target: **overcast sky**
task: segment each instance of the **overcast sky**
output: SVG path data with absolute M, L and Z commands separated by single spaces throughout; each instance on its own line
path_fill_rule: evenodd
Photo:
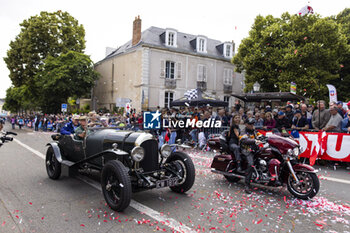
M 0 98 L 4 98 L 6 94 L 6 89 L 12 85 L 8 77 L 9 72 L 3 59 L 6 55 L 10 43 L 20 31 L 19 24 L 25 19 L 38 14 L 42 11 L 47 11 L 51 12 L 59 10 L 68 12 L 84 26 L 86 33 L 86 52 L 95 63 L 104 57 L 106 47 L 118 47 L 130 40 L 132 35 L 132 23 L 136 15 L 140 15 L 142 22 L 142 31 L 152 26 L 164 28 L 174 28 L 182 32 L 197 35 L 204 35 L 210 38 L 222 41 L 236 41 L 236 49 L 241 40 L 247 36 L 255 17 L 259 14 L 265 16 L 270 14 L 278 18 L 284 12 L 297 13 L 300 9 L 308 4 L 313 7 L 314 11 L 324 16 L 328 16 L 337 14 L 344 9 L 350 7 L 350 0 L 314 0 L 310 1 L 304 0 L 218 0 L 214 1 L 192 0 L 178 0 L 174 1 L 154 0 L 113 1 L 103 0 L 96 1 L 80 0 L 0 0 L 0 28 L 1 32 L 0 41 Z

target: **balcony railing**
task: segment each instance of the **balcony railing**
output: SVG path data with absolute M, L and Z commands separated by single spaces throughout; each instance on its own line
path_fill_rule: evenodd
M 165 88 L 174 89 L 176 88 L 176 81 L 177 80 L 173 79 L 166 78 L 164 84 Z
M 224 84 L 224 93 L 232 93 L 232 85 Z
M 207 83 L 202 81 L 197 81 L 197 88 L 198 88 L 203 91 L 205 91 L 207 88 Z

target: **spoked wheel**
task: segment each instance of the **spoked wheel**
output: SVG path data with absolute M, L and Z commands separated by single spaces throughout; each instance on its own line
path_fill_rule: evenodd
M 47 151 L 45 160 L 47 173 L 49 177 L 50 178 L 55 180 L 59 178 L 61 174 L 61 166 L 59 162 L 57 160 L 54 154 L 53 150 L 54 149 L 50 146 Z
M 167 158 L 166 163 L 173 163 L 182 179 L 179 180 L 176 186 L 174 186 L 170 187 L 171 190 L 178 193 L 184 193 L 189 190 L 190 190 L 194 183 L 195 179 L 195 168 L 193 163 L 191 159 L 186 153 L 180 152 L 174 152 Z
M 293 174 L 289 174 L 287 185 L 287 187 L 290 193 L 291 193 L 296 197 L 305 200 L 311 199 L 312 198 L 318 193 L 320 185 L 319 180 L 316 174 L 315 173 L 311 173 L 299 171 L 295 172 L 298 179 L 299 179 L 299 183 L 296 182 L 292 175 Z
M 122 211 L 129 206 L 131 198 L 131 183 L 129 175 L 127 170 L 121 162 L 116 160 L 112 160 L 107 163 L 102 169 L 101 182 L 102 189 L 104 197 L 107 203 L 110 207 L 112 209 L 119 212 Z

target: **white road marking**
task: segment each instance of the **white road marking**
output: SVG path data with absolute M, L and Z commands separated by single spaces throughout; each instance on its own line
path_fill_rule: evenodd
M 339 178 L 327 177 L 321 175 L 319 178 L 325 180 L 327 180 L 341 183 L 350 184 L 350 180 L 338 179 Z
M 45 159 L 45 155 L 36 150 L 21 142 L 17 139 L 14 138 L 13 140 L 20 145 L 33 153 L 39 157 L 43 159 Z
M 159 212 L 148 207 L 136 201 L 132 200 L 131 199 L 130 207 L 134 208 L 140 212 L 145 214 L 159 222 L 165 222 L 166 225 L 173 230 L 180 232 L 190 233 L 194 233 L 197 231 L 195 231 L 189 227 L 182 223 L 181 225 L 179 221 L 178 221 L 172 218 L 168 218 L 164 216 L 162 216 Z M 99 183 L 95 181 L 82 176 L 78 176 L 75 178 L 77 178 L 85 183 L 98 190 L 101 192 L 103 192 Z M 14 141 L 39 157 L 43 159 L 45 159 L 45 155 L 38 151 L 21 142 L 17 139 L 14 139 Z

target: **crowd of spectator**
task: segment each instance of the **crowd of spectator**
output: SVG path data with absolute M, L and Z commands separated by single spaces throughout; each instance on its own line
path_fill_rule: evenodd
M 221 121 L 221 129 L 199 129 L 193 128 L 187 129 L 183 129 L 171 127 L 153 131 L 151 132 L 158 135 L 163 142 L 167 139 L 172 143 L 179 139 L 183 141 L 187 140 L 191 140 L 197 143 L 205 141 L 211 133 L 215 133 L 230 126 L 232 116 L 236 114 L 239 118 L 239 126 L 243 128 L 245 120 L 253 118 L 255 129 L 272 130 L 276 129 L 282 132 L 292 129 L 299 130 L 321 130 L 325 131 L 350 133 L 350 113 L 348 109 L 350 108 L 350 103 L 344 104 L 340 101 L 336 103 L 329 103 L 329 108 L 326 108 L 326 102 L 321 100 L 315 106 L 302 103 L 292 104 L 288 104 L 284 106 L 274 107 L 269 106 L 261 107 L 256 106 L 254 109 L 244 109 L 238 101 L 231 109 L 226 108 L 200 107 L 165 108 L 161 109 L 158 106 L 157 110 L 161 113 L 162 124 L 163 120 L 185 118 L 205 121 L 210 119 Z M 39 131 L 60 132 L 65 125 L 72 120 L 73 114 L 34 114 L 30 115 L 12 115 L 7 118 L 13 129 L 17 126 L 20 130 L 24 127 Z M 98 122 L 103 126 L 116 126 L 130 128 L 137 130 L 143 130 L 143 112 L 137 112 L 133 108 L 130 113 L 126 113 L 122 115 L 112 114 L 105 114 L 92 112 L 85 114 L 89 119 L 90 127 L 95 125 L 90 122 Z

